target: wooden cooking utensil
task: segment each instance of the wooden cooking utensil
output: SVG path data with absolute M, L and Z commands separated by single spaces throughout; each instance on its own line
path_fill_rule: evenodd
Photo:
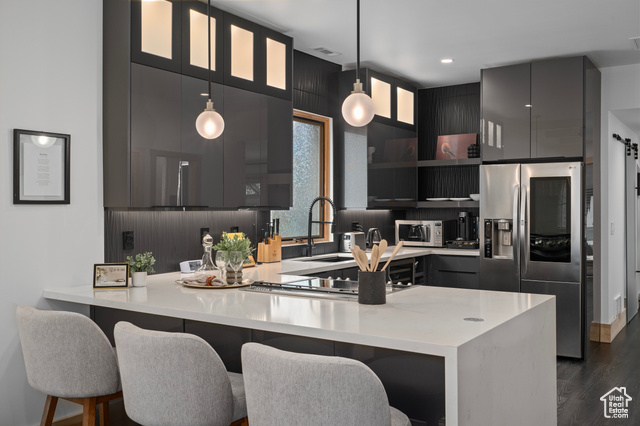
M 350 250 L 354 258 L 360 269 L 360 270 L 365 271 L 366 271 L 366 269 L 365 265 L 363 265 L 361 260 L 359 256 L 358 255 L 356 248 L 351 248 Z
M 366 254 L 362 249 L 358 248 L 357 252 L 362 264 L 363 264 L 364 268 L 363 271 L 368 271 L 368 263 L 369 261 Z
M 376 271 L 379 264 L 379 262 L 383 254 L 386 252 L 388 245 L 387 241 L 384 239 L 382 239 L 379 244 L 378 249 L 378 256 L 375 263 L 374 268 L 373 270 Z
M 378 252 L 379 254 L 379 246 L 377 245 L 373 245 L 371 252 L 371 257 L 370 262 L 369 271 L 375 271 L 376 261 L 379 257 Z
M 385 264 L 381 270 L 382 271 L 384 271 L 403 245 L 403 241 L 400 241 L 393 251 L 390 257 Z

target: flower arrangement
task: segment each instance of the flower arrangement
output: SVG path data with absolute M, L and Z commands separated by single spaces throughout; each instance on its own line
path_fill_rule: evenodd
M 154 273 L 153 265 L 154 265 L 156 260 L 153 256 L 152 252 L 147 252 L 143 253 L 139 253 L 135 255 L 135 258 L 131 256 L 127 256 L 126 260 L 129 264 L 131 274 L 132 273 L 137 272 L 141 272 Z
M 212 248 L 218 251 L 225 251 L 229 252 L 234 251 L 241 251 L 246 259 L 254 251 L 254 249 L 251 245 L 251 242 L 244 233 L 234 233 L 233 237 L 230 237 L 227 232 L 223 232 L 220 242 Z

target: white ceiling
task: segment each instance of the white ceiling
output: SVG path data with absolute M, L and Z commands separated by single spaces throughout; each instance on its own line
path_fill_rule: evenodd
M 480 81 L 480 69 L 546 58 L 587 54 L 598 68 L 640 63 L 640 53 L 629 39 L 640 36 L 640 0 L 361 0 L 361 65 L 408 79 L 422 88 Z M 212 5 L 294 37 L 294 48 L 350 68 L 356 67 L 356 0 L 212 0 Z M 318 46 L 343 54 L 335 57 L 328 57 L 313 51 Z M 440 58 L 452 57 L 455 63 L 448 65 L 440 64 Z

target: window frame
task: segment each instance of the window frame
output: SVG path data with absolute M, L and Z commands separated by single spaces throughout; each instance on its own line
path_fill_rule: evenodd
M 332 193 L 331 178 L 331 118 L 301 110 L 293 109 L 293 121 L 298 121 L 321 125 L 322 131 L 322 171 L 321 176 L 322 180 L 321 184 L 322 192 L 321 196 L 331 197 Z M 323 224 L 320 228 L 321 233 L 313 236 L 314 243 L 325 242 L 330 242 L 330 224 Z M 292 245 L 296 244 L 307 243 L 307 235 L 298 236 L 282 238 L 282 245 Z M 331 207 L 329 203 L 325 202 L 324 207 L 321 211 L 322 221 L 327 221 L 331 214 Z

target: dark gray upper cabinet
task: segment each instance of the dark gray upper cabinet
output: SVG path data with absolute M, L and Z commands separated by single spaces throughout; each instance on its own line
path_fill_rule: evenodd
M 531 108 L 530 91 L 531 63 L 487 69 L 482 70 L 481 75 L 482 82 L 481 91 L 482 112 L 481 127 L 482 155 L 484 161 L 496 161 L 508 159 L 528 158 L 530 154 L 530 116 Z
M 586 80 L 587 71 L 595 68 L 586 56 L 538 61 L 525 64 L 482 70 L 482 118 L 481 123 L 482 161 L 579 158 L 584 156 L 585 135 L 588 133 L 584 126 L 593 126 L 585 120 L 585 110 L 592 107 L 586 101 L 599 85 L 599 73 L 596 79 Z
M 572 57 L 536 62 L 532 62 L 531 85 L 531 158 L 568 157 L 581 157 L 583 153 L 584 68 L 583 57 Z
M 175 207 L 180 206 L 223 207 L 223 145 L 222 138 L 211 140 L 202 138 L 195 129 L 195 120 L 206 104 L 207 81 L 132 63 L 131 74 L 131 207 Z M 213 100 L 218 112 L 224 115 L 221 85 L 213 85 Z
M 293 205 L 293 143 L 293 113 L 292 102 L 287 100 L 268 96 L 263 96 L 266 103 L 266 139 L 263 139 L 263 144 L 267 157 L 267 166 L 261 177 L 261 188 L 267 206 L 287 208 Z
M 155 2 L 118 0 L 104 2 L 105 23 L 104 28 L 104 207 L 109 208 L 199 207 L 212 208 L 253 206 L 281 208 L 291 206 L 292 178 L 292 39 L 211 7 L 211 16 L 216 19 L 212 61 L 216 70 L 207 71 L 206 4 L 196 1 L 163 0 Z M 254 75 L 258 77 L 250 92 L 217 84 L 224 81 L 225 22 L 230 26 L 235 24 L 254 29 Z M 224 134 L 215 140 L 204 139 L 195 130 L 195 119 L 205 109 L 208 77 L 212 79 L 212 95 L 215 109 L 222 114 L 226 124 Z M 267 65 L 280 64 L 285 73 L 279 78 L 266 78 Z M 199 46 L 193 48 L 192 36 L 205 39 Z M 229 89 L 228 103 L 223 97 Z
M 227 167 L 224 168 L 224 207 L 261 206 L 261 191 L 260 184 L 261 168 L 265 159 L 262 152 L 262 116 L 261 95 L 250 91 L 224 86 L 225 129 L 224 136 L 224 162 Z
M 204 110 L 208 97 L 202 95 L 208 93 L 208 85 L 206 81 L 182 75 L 181 147 L 182 175 L 181 195 L 182 205 L 191 206 L 223 207 L 224 161 L 223 155 L 224 141 L 224 134 L 213 140 L 203 138 L 196 130 L 195 123 L 198 116 Z M 212 83 L 212 100 L 214 104 L 214 109 L 226 119 L 223 98 L 223 85 Z
M 293 119 L 291 102 L 241 89 L 225 86 L 224 91 L 225 128 L 224 139 L 224 180 L 224 206 L 229 208 L 248 207 L 274 207 L 288 208 L 292 201 L 292 133 Z
M 138 64 L 131 64 L 131 207 L 178 206 L 178 175 L 181 157 L 181 75 Z

